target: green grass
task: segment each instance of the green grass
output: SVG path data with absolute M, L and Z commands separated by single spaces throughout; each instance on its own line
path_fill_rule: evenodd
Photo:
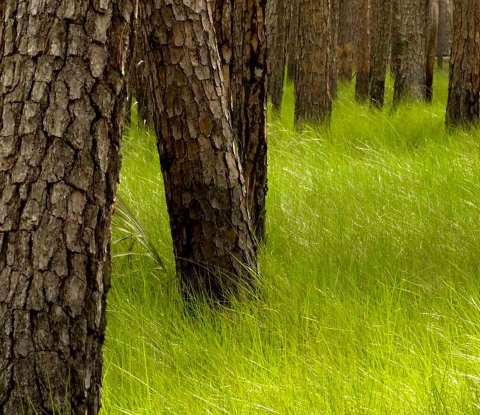
M 281 118 L 269 117 L 269 151 L 268 244 L 260 259 L 262 301 L 234 305 L 231 310 L 215 314 L 206 309 L 195 317 L 185 316 L 175 284 L 173 256 L 154 135 L 133 129 L 126 134 L 123 147 L 124 161 L 120 194 L 140 221 L 163 260 L 166 273 L 141 244 L 128 239 L 115 244 L 113 287 L 109 295 L 108 325 L 105 355 L 104 414 L 449 414 L 480 414 L 480 134 L 475 132 L 447 135 L 444 130 L 447 75 L 440 72 L 437 76 L 434 104 L 405 104 L 395 112 L 374 112 L 353 102 L 353 87 L 341 87 L 329 132 L 313 129 L 300 133 L 293 131 L 293 99 L 291 85 L 287 88 Z M 122 239 L 126 234 L 116 231 L 113 239 Z M 386 98 L 391 101 L 391 87 Z

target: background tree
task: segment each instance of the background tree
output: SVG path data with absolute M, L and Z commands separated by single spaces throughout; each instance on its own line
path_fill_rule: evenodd
M 356 0 L 355 25 L 356 53 L 356 73 L 355 96 L 356 100 L 360 102 L 368 100 L 369 92 L 370 60 L 370 33 L 369 0 Z
M 443 65 L 444 57 L 450 54 L 450 50 L 452 39 L 452 6 L 450 0 L 438 0 L 438 24 L 437 47 L 437 61 L 438 67 L 442 69 Z
M 435 65 L 435 61 L 437 46 L 438 20 L 438 0 L 431 0 L 429 13 L 427 15 L 427 31 L 428 35 L 427 44 L 427 53 L 426 76 L 426 101 L 431 102 L 433 98 L 433 86 Z
M 330 92 L 332 100 L 337 99 L 338 93 L 338 72 L 337 55 L 339 32 L 339 15 L 340 11 L 339 8 L 339 4 L 340 0 L 331 0 L 331 10 L 330 15 L 331 21 L 330 58 Z
M 130 22 L 132 6 L 131 2 L 90 2 L 86 0 L 27 2 L 7 0 L 0 38 L 0 142 L 0 398 L 0 414 L 7 415 L 34 413 L 40 414 L 67 413 L 77 415 L 98 414 L 102 379 L 102 349 L 105 332 L 106 295 L 110 284 L 110 221 L 120 167 L 119 151 L 126 98 L 124 77 L 130 57 Z
M 453 0 L 453 39 L 450 66 L 449 88 L 446 119 L 447 125 L 451 126 L 466 125 L 478 122 L 480 111 L 480 43 L 478 39 L 480 31 L 480 2 L 476 0 Z
M 339 30 L 337 50 L 338 79 L 342 82 L 350 82 L 352 78 L 354 63 L 354 32 L 355 0 L 338 0 L 339 4 Z
M 295 81 L 296 77 L 297 69 L 297 60 L 300 24 L 300 0 L 292 0 L 289 2 L 287 2 L 288 24 L 287 53 L 287 75 L 290 80 Z
M 139 5 L 141 40 L 148 72 L 149 89 L 156 92 L 152 97 L 153 115 L 172 233 L 177 271 L 184 294 L 207 294 L 215 300 L 225 302 L 243 286 L 249 286 L 252 278 L 248 268 L 256 271 L 256 251 L 247 208 L 246 191 L 240 161 L 236 153 L 225 92 L 220 71 L 220 62 L 213 25 L 204 0 L 197 1 L 195 10 L 183 2 L 173 3 L 162 0 L 143 0 Z
M 378 108 L 382 108 L 384 103 L 386 73 L 389 59 L 392 19 L 392 10 L 393 0 L 371 0 L 370 18 L 371 28 L 370 70 L 370 95 L 371 105 Z

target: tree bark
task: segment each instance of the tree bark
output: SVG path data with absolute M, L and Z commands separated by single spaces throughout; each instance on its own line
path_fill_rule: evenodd
M 290 80 L 295 81 L 297 74 L 298 53 L 298 49 L 300 24 L 300 0 L 292 0 L 289 2 L 287 2 L 287 11 L 289 18 L 288 26 L 287 53 L 287 75 Z
M 480 29 L 480 2 L 476 0 L 454 0 L 453 23 L 453 39 L 450 66 L 449 91 L 448 98 L 446 120 L 448 126 L 453 127 L 460 125 L 466 125 L 478 123 L 480 111 L 480 44 L 478 40 Z
M 141 35 L 145 61 L 149 72 L 149 81 L 153 88 L 154 125 L 157 135 L 161 166 L 163 173 L 178 275 L 183 293 L 187 299 L 200 294 L 222 303 L 252 284 L 250 270 L 256 271 L 256 250 L 247 209 L 246 190 L 240 162 L 236 152 L 220 68 L 220 62 L 212 20 L 204 0 L 196 1 L 194 10 L 184 2 L 171 3 L 166 0 L 144 0 L 140 3 Z
M 398 65 L 394 88 L 394 105 L 405 99 L 425 99 L 426 95 L 427 52 L 428 30 L 427 24 L 431 0 L 396 0 L 401 2 L 401 13 L 400 42 L 398 50 L 396 50 L 397 56 L 391 60 L 397 60 Z
M 330 93 L 330 25 L 331 21 L 329 16 L 330 10 L 330 0 L 318 0 L 314 2 L 307 0 L 300 0 L 300 26 L 299 35 L 300 39 L 297 66 L 297 75 L 295 83 L 295 124 L 310 123 L 321 124 L 330 121 L 332 109 L 332 103 Z
M 342 82 L 350 82 L 352 78 L 354 63 L 354 31 L 355 27 L 354 23 L 355 7 L 354 0 L 339 0 L 339 35 L 337 49 L 338 80 Z
M 391 50 L 390 67 L 391 75 L 396 79 L 399 73 L 401 64 L 402 50 L 402 35 L 401 31 L 402 27 L 402 20 L 403 0 L 392 0 L 392 16 L 391 39 Z
M 232 0 L 216 0 L 216 27 L 223 26 L 223 31 L 216 31 L 220 54 L 225 73 L 230 73 L 230 80 L 227 95 L 231 104 L 231 116 L 234 134 L 239 145 L 239 151 L 246 185 L 249 211 L 257 242 L 262 245 L 265 240 L 265 207 L 267 188 L 267 160 L 266 113 L 267 93 L 266 89 L 267 73 L 266 4 L 266 0 L 242 0 L 236 2 Z M 224 36 L 228 33 L 226 28 L 230 28 L 231 34 L 227 40 Z M 220 23 L 217 19 L 221 17 L 225 20 Z
M 385 87 L 385 83 L 387 68 L 389 60 L 389 52 L 391 35 L 392 17 L 392 0 L 371 0 L 371 31 L 370 70 L 370 102 L 372 106 L 380 109 L 384 106 Z
M 440 69 L 443 69 L 443 63 L 447 48 L 446 44 L 447 42 L 446 38 L 447 18 L 447 4 L 446 0 L 438 0 L 438 21 L 437 44 L 437 64 Z
M 7 0 L 0 32 L 0 345 L 0 415 L 53 414 L 95 415 L 99 412 L 102 377 L 102 352 L 106 321 L 106 297 L 110 284 L 110 223 L 120 165 L 119 151 L 126 98 L 124 77 L 130 58 L 130 43 L 132 3 L 127 0 L 112 2 L 79 0 L 30 2 Z
M 427 31 L 428 35 L 427 48 L 426 83 L 426 102 L 432 102 L 433 98 L 433 87 L 435 64 L 435 60 L 437 45 L 438 21 L 438 0 L 431 0 L 430 5 L 430 10 L 427 16 Z
M 332 100 L 336 100 L 338 96 L 338 70 L 337 53 L 339 33 L 339 0 L 331 0 L 331 10 L 330 15 L 331 21 L 331 25 L 330 54 L 330 89 L 330 93 Z
M 370 55 L 370 33 L 369 0 L 356 0 L 356 19 L 355 23 L 356 47 L 356 75 L 355 98 L 358 102 L 363 102 L 367 100 L 369 96 Z

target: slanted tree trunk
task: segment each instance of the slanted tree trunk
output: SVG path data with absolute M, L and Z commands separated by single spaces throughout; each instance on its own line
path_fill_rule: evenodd
M 337 50 L 338 79 L 342 82 L 350 82 L 352 78 L 354 63 L 354 31 L 355 27 L 354 23 L 355 9 L 355 0 L 339 0 L 339 30 Z
M 398 55 L 392 59 L 398 61 L 398 72 L 395 77 L 394 94 L 394 105 L 405 99 L 425 99 L 426 95 L 426 87 L 427 57 L 426 57 L 428 37 L 429 36 L 427 24 L 430 11 L 430 4 L 431 0 L 402 0 L 401 12 L 400 45 L 397 51 Z
M 330 20 L 329 16 L 330 8 L 330 0 L 320 0 L 313 2 L 309 0 L 300 0 L 300 22 L 297 69 L 297 75 L 295 83 L 295 124 L 310 123 L 321 124 L 329 121 L 332 110 L 332 106 L 329 77 L 330 73 Z
M 247 209 L 246 190 L 240 160 L 236 153 L 234 141 L 220 68 L 220 61 L 212 22 L 207 11 L 207 3 L 202 0 L 198 1 L 194 10 L 184 2 L 171 3 L 166 0 L 144 0 L 139 3 L 140 11 L 142 44 L 150 82 L 156 94 L 152 95 L 154 111 L 153 115 L 169 213 L 177 271 L 184 295 L 190 299 L 192 295 L 203 294 L 216 301 L 227 302 L 229 298 L 251 285 L 252 279 L 249 270 L 256 271 L 256 250 Z
M 300 22 L 300 0 L 292 0 L 287 3 L 287 11 L 289 19 L 288 26 L 287 51 L 287 75 L 289 79 L 294 81 L 296 79 L 297 73 L 298 54 Z
M 443 65 L 444 57 L 447 52 L 447 19 L 448 13 L 447 4 L 447 0 L 438 0 L 438 21 L 437 44 L 437 52 L 436 50 L 437 58 L 437 64 L 440 69 L 443 69 Z
M 387 68 L 389 60 L 389 52 L 391 35 L 392 17 L 392 0 L 371 0 L 371 36 L 370 65 L 370 100 L 372 106 L 380 109 L 384 106 L 385 87 L 385 83 Z
M 450 66 L 449 88 L 446 119 L 447 125 L 451 127 L 478 123 L 480 112 L 480 44 L 478 40 L 480 31 L 480 3 L 476 0 L 454 0 L 453 23 L 453 39 Z
M 126 98 L 124 76 L 130 60 L 131 2 L 92 2 L 85 0 L 74 0 L 21 3 L 15 0 L 6 0 L 0 45 L 0 259 L 0 415 L 51 414 L 95 415 L 99 412 L 102 377 L 102 352 L 106 321 L 106 297 L 110 282 L 110 223 L 120 167 L 119 151 Z
M 356 48 L 356 74 L 355 99 L 359 102 L 363 102 L 367 100 L 369 96 L 370 57 L 370 33 L 369 0 L 356 0 L 355 26 Z
M 331 9 L 330 16 L 331 20 L 330 59 L 330 92 L 332 100 L 336 100 L 338 96 L 338 73 L 337 54 L 339 31 L 339 0 L 331 0 Z
M 431 0 L 429 13 L 427 15 L 427 31 L 428 35 L 427 48 L 426 83 L 426 102 L 432 102 L 433 98 L 433 87 L 435 64 L 435 60 L 437 45 L 438 19 L 438 0 Z
M 284 76 L 286 61 L 286 47 L 288 31 L 287 22 L 287 10 L 289 11 L 290 5 L 284 0 L 268 0 L 268 42 L 269 46 L 268 53 L 268 91 L 272 104 L 273 109 L 276 113 L 280 112 L 283 93 Z

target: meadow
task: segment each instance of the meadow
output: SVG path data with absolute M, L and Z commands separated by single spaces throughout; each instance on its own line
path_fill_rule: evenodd
M 312 128 L 296 132 L 293 126 L 293 87 L 287 84 L 281 116 L 269 113 L 269 191 L 267 203 L 267 246 L 260 252 L 259 300 L 234 304 L 221 312 L 201 305 L 195 315 L 186 314 L 176 287 L 170 232 L 154 134 L 140 127 L 134 116 L 123 142 L 123 167 L 119 195 L 137 221 L 133 224 L 117 219 L 113 237 L 114 271 L 108 305 L 102 414 L 235 414 L 417 414 L 480 415 L 480 131 L 446 133 L 444 125 L 448 73 L 436 73 L 434 103 L 406 103 L 393 112 L 388 104 L 381 113 L 354 102 L 353 85 L 341 86 L 329 130 Z M 392 87 L 389 83 L 386 102 L 392 102 Z

